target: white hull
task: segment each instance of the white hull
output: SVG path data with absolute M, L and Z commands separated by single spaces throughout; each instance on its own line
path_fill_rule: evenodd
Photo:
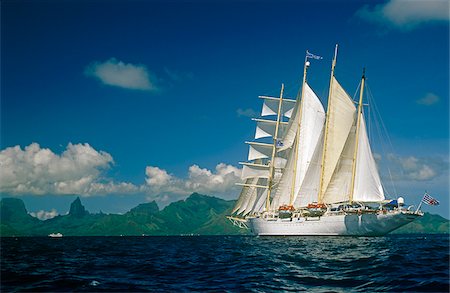
M 255 235 L 266 236 L 291 236 L 304 235 L 327 236 L 382 236 L 412 221 L 421 216 L 420 214 L 414 214 L 410 212 L 403 212 L 397 211 L 384 214 L 364 214 L 360 215 L 354 214 L 326 214 L 320 217 L 305 217 L 282 219 L 250 218 L 248 220 L 250 228 Z

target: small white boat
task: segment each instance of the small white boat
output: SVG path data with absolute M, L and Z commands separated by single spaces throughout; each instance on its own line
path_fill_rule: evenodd
M 52 233 L 47 236 L 54 238 L 60 238 L 64 236 L 62 234 L 58 232 L 59 233 Z

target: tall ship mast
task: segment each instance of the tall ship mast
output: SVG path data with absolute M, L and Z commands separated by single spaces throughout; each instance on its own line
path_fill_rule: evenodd
M 338 46 L 336 45 L 332 64 L 326 113 L 320 100 L 308 83 L 307 74 L 311 64 L 309 59 L 323 59 L 306 51 L 301 90 L 296 99 L 283 98 L 284 86 L 282 84 L 279 97 L 259 96 L 264 101 L 260 118 L 254 118 L 256 125 L 255 140 L 247 143 L 249 147 L 247 162 L 242 162 L 242 191 L 231 214 L 228 219 L 241 228 L 251 229 L 255 235 L 340 235 L 373 236 L 384 235 L 422 216 L 422 212 L 405 206 L 403 198 L 395 200 L 386 200 L 379 173 L 372 153 L 365 122 L 363 107 L 363 97 L 365 81 L 365 72 L 363 72 L 358 103 L 354 102 L 337 80 L 335 73 Z

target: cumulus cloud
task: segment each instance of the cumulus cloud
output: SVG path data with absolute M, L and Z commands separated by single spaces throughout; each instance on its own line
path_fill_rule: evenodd
M 53 218 L 59 215 L 55 208 L 50 211 L 47 211 L 41 210 L 37 212 L 30 212 L 29 214 L 34 217 L 38 218 L 40 220 L 45 220 Z
M 250 108 L 246 109 L 242 109 L 240 108 L 236 110 L 238 117 L 243 117 L 241 116 L 253 118 L 258 116 L 258 113 L 252 109 Z
M 421 0 L 391 0 L 383 4 L 379 4 L 372 7 L 368 5 L 364 6 L 356 12 L 356 16 L 364 20 L 377 24 L 402 30 L 410 30 L 424 24 L 444 22 L 449 22 L 449 0 L 429 0 L 425 1 Z
M 118 193 L 129 193 L 137 191 L 137 187 L 130 183 L 117 183 L 109 181 L 102 177 L 102 172 L 110 168 L 114 161 L 109 153 L 102 151 L 97 151 L 88 144 L 75 144 L 69 143 L 64 152 L 60 155 L 53 153 L 49 148 L 41 148 L 39 144 L 33 143 L 23 149 L 19 146 L 10 147 L 5 149 L 0 152 L 0 192 L 15 194 L 32 194 L 36 195 L 49 194 L 75 194 L 89 196 L 87 195 Z
M 161 200 L 167 202 L 182 198 L 194 192 L 219 196 L 232 198 L 236 197 L 236 188 L 235 183 L 240 182 L 241 169 L 222 163 L 220 163 L 216 166 L 214 172 L 205 168 L 201 168 L 197 165 L 189 166 L 187 178 L 183 179 L 170 174 L 165 170 L 152 166 L 146 167 L 146 174 L 147 192 Z
M 158 90 L 156 83 L 156 79 L 148 70 L 146 66 L 140 64 L 136 65 L 129 63 L 125 63 L 114 58 L 112 58 L 104 62 L 94 62 L 87 66 L 84 73 L 88 76 L 97 78 L 103 83 L 107 85 L 120 87 L 128 89 L 152 91 Z
M 448 172 L 448 160 L 442 160 L 442 158 L 433 157 L 423 158 L 413 157 L 415 156 L 404 157 L 396 156 L 392 154 L 389 154 L 387 159 L 402 171 L 394 174 L 393 179 L 400 180 L 425 181 L 432 180 L 442 175 L 446 172 Z
M 440 99 L 439 96 L 436 95 L 432 93 L 427 93 L 425 96 L 415 102 L 418 103 L 416 104 L 428 106 L 433 105 L 439 102 Z

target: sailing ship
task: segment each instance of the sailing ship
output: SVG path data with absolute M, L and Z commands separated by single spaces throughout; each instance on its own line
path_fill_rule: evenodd
M 406 207 L 401 196 L 396 200 L 386 200 L 385 193 L 371 148 L 366 127 L 363 105 L 363 97 L 365 78 L 364 72 L 361 81 L 358 102 L 354 102 L 341 85 L 335 76 L 335 70 L 338 46 L 336 46 L 333 57 L 329 87 L 327 111 L 307 81 L 307 72 L 310 65 L 309 59 L 322 59 L 306 50 L 302 86 L 296 99 L 283 98 L 284 87 L 283 83 L 279 97 L 259 96 L 263 101 L 261 117 L 252 119 L 256 122 L 255 141 L 245 142 L 249 145 L 248 162 L 242 162 L 242 190 L 234 208 L 228 219 L 241 228 L 251 229 L 255 235 L 333 235 L 378 236 L 386 234 L 424 215 L 420 210 L 412 210 L 413 206 Z

